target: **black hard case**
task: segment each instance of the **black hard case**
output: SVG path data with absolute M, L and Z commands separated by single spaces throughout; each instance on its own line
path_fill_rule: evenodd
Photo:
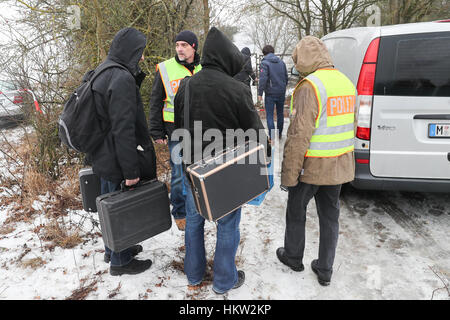
M 99 196 L 96 201 L 100 220 L 100 224 L 104 243 L 107 247 L 116 252 L 119 252 L 136 244 L 163 232 L 171 228 L 172 223 L 171 218 L 168 191 L 166 184 L 155 180 L 154 181 L 146 182 L 139 186 L 126 191 L 117 191 Z
M 256 143 L 251 144 L 247 143 L 224 152 L 214 157 L 197 162 L 187 167 L 186 171 L 191 181 L 192 190 L 197 210 L 204 218 L 210 221 L 216 221 L 230 213 L 258 196 L 268 190 L 270 186 L 268 175 L 267 163 L 264 146 Z
M 92 168 L 84 168 L 79 171 L 79 176 L 80 190 L 82 198 L 83 209 L 88 212 L 97 212 L 96 198 L 100 195 L 101 191 L 100 179 L 97 175 L 93 173 Z

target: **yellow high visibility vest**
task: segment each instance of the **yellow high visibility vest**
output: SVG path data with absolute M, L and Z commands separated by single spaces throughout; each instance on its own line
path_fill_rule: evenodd
M 318 103 L 319 109 L 314 131 L 305 157 L 316 157 L 321 158 L 336 157 L 354 151 L 354 121 L 357 92 L 355 87 L 351 81 L 342 73 L 335 69 L 319 69 L 302 80 L 296 87 L 291 98 L 291 114 L 293 110 L 293 101 L 295 92 L 304 81 L 308 81 L 314 88 Z
M 167 122 L 174 122 L 174 99 L 179 87 L 181 80 L 187 76 L 191 76 L 201 70 L 202 68 L 200 64 L 195 67 L 193 74 L 184 66 L 178 63 L 174 57 L 161 63 L 157 65 L 156 69 L 160 72 L 161 79 L 165 89 L 166 97 L 163 110 L 163 120 Z

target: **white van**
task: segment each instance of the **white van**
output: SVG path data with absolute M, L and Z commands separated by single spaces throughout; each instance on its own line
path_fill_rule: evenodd
M 355 188 L 362 189 L 395 190 L 429 192 L 450 192 L 450 20 L 432 22 L 376 27 L 352 28 L 331 33 L 322 38 L 330 52 L 336 67 L 350 78 L 358 89 L 358 120 L 357 137 L 355 141 L 356 176 L 352 184 Z

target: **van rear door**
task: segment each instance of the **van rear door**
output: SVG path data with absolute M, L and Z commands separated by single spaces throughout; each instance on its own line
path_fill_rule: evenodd
M 403 178 L 450 179 L 450 31 L 385 36 L 381 37 L 373 100 L 370 154 L 370 170 L 373 176 L 380 177 Z

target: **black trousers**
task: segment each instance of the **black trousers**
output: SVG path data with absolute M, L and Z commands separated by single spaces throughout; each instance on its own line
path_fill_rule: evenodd
M 288 203 L 286 213 L 286 221 L 285 242 L 284 246 L 287 257 L 302 262 L 305 245 L 305 227 L 307 206 L 310 200 L 314 197 L 316 202 L 317 211 L 319 219 L 320 233 L 319 254 L 317 267 L 322 275 L 331 278 L 332 271 L 338 239 L 339 231 L 339 215 L 340 211 L 339 198 L 342 185 L 330 186 L 321 186 L 305 184 L 300 182 L 296 187 L 289 187 Z

